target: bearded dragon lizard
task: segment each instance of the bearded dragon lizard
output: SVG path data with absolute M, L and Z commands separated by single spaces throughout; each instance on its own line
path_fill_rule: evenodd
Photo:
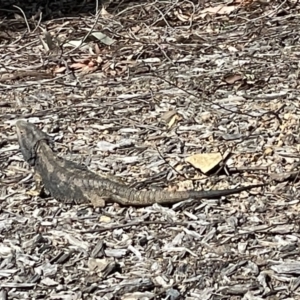
M 50 143 L 51 139 L 49 135 L 42 131 L 35 125 L 19 119 L 16 123 L 16 130 L 19 145 L 24 158 L 35 170 L 40 176 L 47 191 L 56 199 L 66 203 L 80 204 L 85 203 L 91 203 L 95 206 L 104 206 L 105 202 L 118 203 L 124 206 L 147 206 L 155 203 L 164 204 L 173 204 L 184 200 L 193 199 L 197 200 L 202 199 L 217 198 L 237 193 L 254 188 L 264 186 L 264 184 L 258 184 L 231 189 L 200 191 L 191 190 L 185 191 L 174 191 L 174 192 L 163 190 L 145 191 L 132 188 L 94 173 L 81 165 L 59 157 L 53 152 Z

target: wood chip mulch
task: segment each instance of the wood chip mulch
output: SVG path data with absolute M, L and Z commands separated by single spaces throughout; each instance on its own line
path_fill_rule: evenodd
M 180 1 L 108 1 L 101 3 L 78 1 L 41 1 L 39 5 L 32 1 L 3 0 L 0 10 L 0 283 L 0 299 L 193 299 L 300 299 L 299 222 L 300 199 L 299 186 L 299 118 L 300 114 L 299 63 L 300 52 L 299 41 L 300 5 L 297 1 Z M 115 204 L 100 208 L 84 205 L 66 205 L 40 193 L 31 167 L 25 162 L 19 150 L 14 125 L 17 119 L 24 119 L 34 123 L 53 137 L 55 150 L 59 156 L 73 160 L 104 176 L 110 176 L 138 189 L 220 189 L 267 182 L 266 187 L 218 199 L 198 201 L 190 200 L 170 206 L 155 205 L 141 208 L 121 207 Z M 225 160 L 206 175 L 187 161 L 192 155 L 221 153 Z

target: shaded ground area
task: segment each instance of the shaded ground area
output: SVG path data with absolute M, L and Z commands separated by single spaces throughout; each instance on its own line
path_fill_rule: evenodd
M 0 119 L 0 204 L 0 296 L 5 299 L 299 299 L 299 179 L 299 20 L 300 4 L 292 1 L 233 1 L 230 5 L 214 1 L 189 1 L 141 3 L 112 1 L 98 7 L 97 14 L 30 19 L 9 20 L 22 25 L 0 37 Z M 80 163 L 105 176 L 112 176 L 139 189 L 163 188 L 171 190 L 225 188 L 263 182 L 269 183 L 267 187 L 220 199 L 197 202 L 191 200 L 168 207 L 157 205 L 138 209 L 109 205 L 102 209 L 89 206 L 69 206 L 39 194 L 31 168 L 24 162 L 17 143 L 14 125 L 19 118 L 35 123 L 53 136 L 55 150 L 59 155 Z M 214 173 L 204 175 L 185 160 L 197 153 L 221 153 L 225 158 Z
M 56 18 L 65 17 L 78 16 L 78 14 L 91 13 L 95 13 L 96 1 L 67 0 L 50 0 L 52 1 L 44 0 L 30 0 L 21 1 L 19 0 L 0 0 L 0 14 L 2 18 L 11 19 L 19 19 L 15 16 L 21 13 L 21 17 L 25 15 L 28 19 L 37 20 L 41 17 L 43 21 Z M 5 26 L 8 23 L 5 22 L 1 24 Z M 102 1 L 99 1 L 100 6 Z

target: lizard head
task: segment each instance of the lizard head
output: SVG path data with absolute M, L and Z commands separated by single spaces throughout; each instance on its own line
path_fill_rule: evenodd
M 50 139 L 48 135 L 44 132 L 37 128 L 34 124 L 26 122 L 22 120 L 18 120 L 16 123 L 16 131 L 19 145 L 24 158 L 29 164 L 33 166 L 35 162 L 37 147 L 40 141 L 45 141 L 48 143 Z

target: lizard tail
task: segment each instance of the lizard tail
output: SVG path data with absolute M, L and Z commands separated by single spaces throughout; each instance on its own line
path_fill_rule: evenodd
M 164 204 L 173 204 L 184 200 L 193 199 L 208 199 L 217 198 L 233 194 L 239 193 L 243 191 L 249 190 L 253 188 L 265 186 L 265 184 L 259 184 L 231 189 L 217 190 L 203 191 L 182 191 L 172 192 L 161 190 L 163 191 L 138 191 L 130 189 L 126 191 L 126 195 L 118 196 L 116 193 L 113 197 L 113 200 L 123 205 L 142 206 L 151 205 L 155 203 Z

